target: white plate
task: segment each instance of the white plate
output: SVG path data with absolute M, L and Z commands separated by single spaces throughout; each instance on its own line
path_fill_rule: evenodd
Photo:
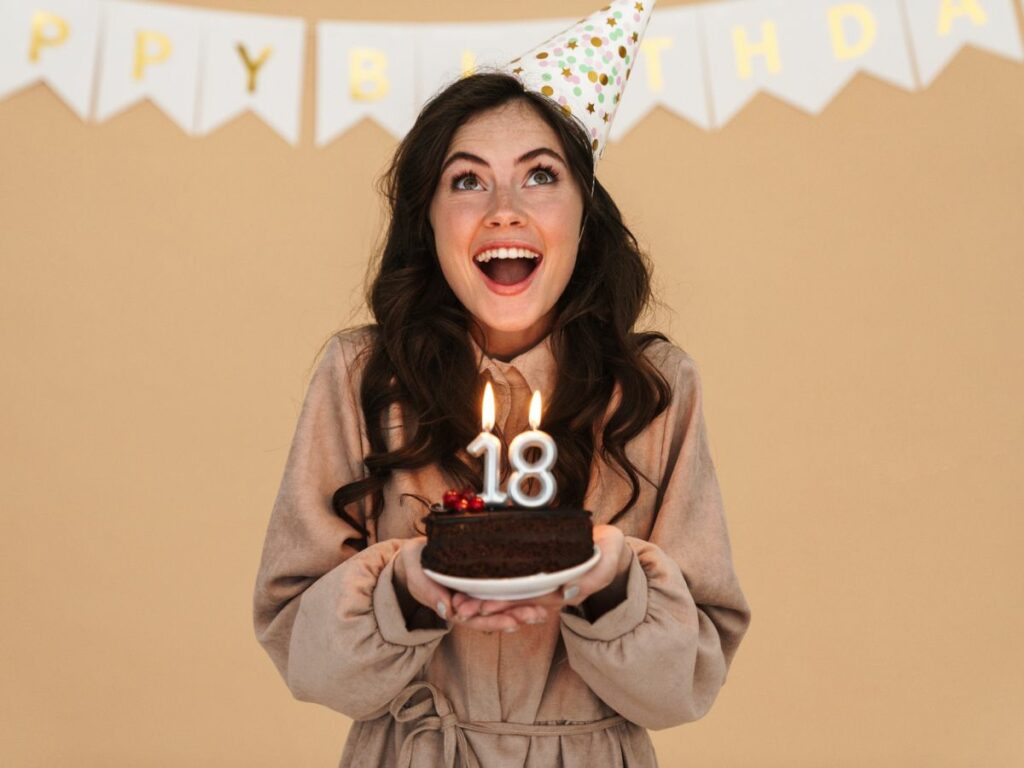
M 424 569 L 424 573 L 433 580 L 442 585 L 475 598 L 495 600 L 518 600 L 541 596 L 549 593 L 591 569 L 600 560 L 600 550 L 595 544 L 593 556 L 586 561 L 570 568 L 552 573 L 541 573 L 520 577 L 486 579 L 451 576 Z

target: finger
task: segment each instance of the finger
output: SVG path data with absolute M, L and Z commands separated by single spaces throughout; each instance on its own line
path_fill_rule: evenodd
M 610 560 L 613 567 L 617 562 L 624 547 L 628 546 L 625 542 L 625 538 L 621 530 L 614 526 L 605 525 L 595 528 L 594 542 L 598 547 L 601 556 L 594 568 L 607 567 Z
M 603 549 L 603 548 L 609 545 L 616 547 L 624 546 L 625 537 L 621 529 L 616 526 L 608 525 L 600 525 L 593 528 L 593 542 Z
M 476 616 L 465 621 L 464 626 L 470 629 L 486 632 L 513 632 L 518 631 L 520 623 L 513 615 L 507 612 L 503 612 L 489 616 Z
M 611 584 L 616 575 L 621 549 L 624 541 L 619 530 L 609 526 L 604 526 L 615 532 L 603 539 L 602 556 L 592 569 L 573 581 L 562 586 L 559 592 L 564 604 L 579 605 L 590 596 Z
M 606 566 L 599 569 L 595 568 L 579 578 L 562 586 L 558 593 L 563 604 L 577 606 L 581 604 L 592 595 L 604 589 L 614 581 L 616 574 L 616 567 L 609 562 Z
M 406 563 L 406 587 L 413 598 L 423 605 L 435 611 L 437 615 L 446 621 L 453 617 L 452 598 L 453 594 L 450 590 L 434 581 L 426 575 L 418 565 L 418 562 Z
M 455 618 L 460 621 L 464 621 L 478 615 L 482 601 L 465 595 L 464 599 L 460 601 L 459 606 L 455 614 Z
M 428 588 L 421 588 L 411 593 L 416 601 L 432 610 L 442 619 L 446 621 L 451 620 L 455 614 L 451 604 L 450 592 L 446 589 L 442 587 L 436 590 Z
M 595 573 L 591 572 L 580 578 L 563 586 L 561 593 L 563 601 L 572 604 L 578 604 L 594 593 L 605 587 L 611 582 L 614 575 L 612 570 L 607 573 L 601 572 Z
M 508 609 L 504 614 L 514 616 L 519 623 L 531 625 L 541 624 L 547 621 L 549 614 L 548 610 L 542 607 L 536 606 L 521 606 Z
M 564 585 L 561 590 L 562 603 L 569 605 L 578 605 L 584 601 L 589 594 L 583 591 L 581 584 L 577 582 Z
M 486 600 L 481 602 L 479 610 L 480 615 L 489 615 L 502 612 L 516 605 L 517 601 Z
M 628 565 L 628 558 L 631 554 L 627 546 L 620 548 L 614 553 L 605 558 L 592 570 L 588 572 L 575 581 L 584 596 L 588 596 L 607 587 L 625 572 L 620 570 L 624 563 Z

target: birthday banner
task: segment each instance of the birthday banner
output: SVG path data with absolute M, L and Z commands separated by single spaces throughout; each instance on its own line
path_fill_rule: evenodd
M 1024 50 L 1013 0 L 738 0 L 655 10 L 610 134 L 619 140 L 657 105 L 708 131 L 726 125 L 757 93 L 763 91 L 810 114 L 818 115 L 859 71 L 911 92 L 928 86 L 966 44 L 1017 61 L 1024 61 Z M 299 143 L 307 22 L 301 19 L 118 0 L 0 0 L 0 99 L 42 80 L 82 119 L 102 123 L 147 98 L 190 135 L 205 135 L 247 110 L 253 112 L 293 146 Z M 365 117 L 399 138 L 409 129 L 423 104 L 448 83 L 478 68 L 500 66 L 576 22 L 572 17 L 507 23 L 389 23 L 321 21 L 316 24 L 316 145 L 325 146 Z

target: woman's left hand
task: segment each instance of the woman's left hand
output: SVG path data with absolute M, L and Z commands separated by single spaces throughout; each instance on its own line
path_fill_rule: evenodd
M 462 622 L 477 616 L 486 616 L 525 606 L 534 606 L 559 609 L 566 605 L 578 605 L 591 596 L 615 585 L 623 586 L 631 559 L 631 552 L 620 529 L 610 525 L 598 525 L 593 527 L 593 539 L 601 553 L 600 559 L 589 571 L 561 588 L 549 594 L 523 600 L 506 601 L 494 600 L 480 600 L 461 593 L 454 593 L 452 600 L 455 621 Z

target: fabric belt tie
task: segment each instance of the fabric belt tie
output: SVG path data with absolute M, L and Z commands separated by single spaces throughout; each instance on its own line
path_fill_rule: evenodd
M 429 682 L 421 681 L 409 685 L 392 700 L 389 710 L 396 721 L 416 724 L 403 741 L 398 763 L 400 768 L 411 768 L 414 739 L 418 734 L 429 731 L 441 731 L 443 736 L 445 768 L 456 768 L 456 758 L 460 768 L 480 768 L 480 764 L 465 735 L 466 731 L 499 735 L 535 736 L 570 735 L 598 732 L 628 722 L 625 718 L 618 715 L 586 723 L 545 725 L 503 722 L 460 722 L 447 697 Z M 409 702 L 419 691 L 427 691 L 429 696 L 416 703 Z

